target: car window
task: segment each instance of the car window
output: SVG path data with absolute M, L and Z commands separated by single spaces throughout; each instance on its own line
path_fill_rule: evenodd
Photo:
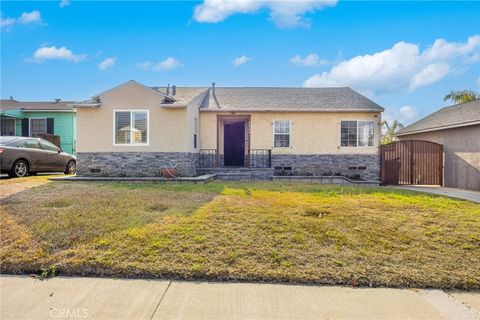
M 58 152 L 58 147 L 51 143 L 46 141 L 40 141 L 40 143 L 42 147 L 44 150 Z
M 0 145 L 9 145 L 15 142 L 20 139 L 18 137 L 6 136 L 1 136 L 0 139 Z
M 24 148 L 37 149 L 42 149 L 38 140 L 34 139 L 28 139 L 20 146 Z

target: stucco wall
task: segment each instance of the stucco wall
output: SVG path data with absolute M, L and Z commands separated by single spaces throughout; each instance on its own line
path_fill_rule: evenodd
M 401 140 L 424 140 L 443 144 L 444 150 L 444 186 L 451 187 L 474 190 L 480 191 L 480 125 L 442 130 L 397 137 Z
M 161 94 L 133 83 L 127 83 L 100 96 L 103 104 L 97 108 L 77 108 L 77 152 L 191 152 L 189 141 L 193 140 L 189 134 L 193 129 L 189 128 L 190 124 L 187 120 L 187 109 L 167 109 L 160 107 Z M 149 110 L 149 145 L 143 146 L 114 146 L 114 111 L 123 109 L 144 109 Z
M 236 113 L 235 115 L 251 115 L 251 139 L 250 144 L 252 149 L 272 149 L 272 154 L 377 154 L 381 135 L 380 126 L 381 122 L 380 113 L 341 113 L 319 112 L 298 112 L 294 113 L 280 112 L 274 113 L 259 112 L 255 113 Z M 340 120 L 374 120 L 376 124 L 374 130 L 375 138 L 373 147 L 340 147 Z M 232 114 L 209 112 L 201 112 L 200 127 L 200 147 L 203 149 L 215 149 L 217 144 L 217 115 L 230 115 Z M 272 123 L 276 120 L 288 120 L 292 121 L 291 135 L 291 148 L 277 148 L 273 147 L 273 132 Z

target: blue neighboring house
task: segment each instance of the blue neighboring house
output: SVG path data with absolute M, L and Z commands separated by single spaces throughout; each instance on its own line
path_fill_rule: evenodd
M 0 131 L 2 136 L 25 136 L 34 137 L 44 133 L 52 134 L 60 136 L 61 148 L 67 152 L 72 154 L 76 154 L 76 111 L 70 105 L 73 101 L 62 101 L 59 99 L 52 101 L 19 101 L 12 99 L 4 99 L 0 100 Z

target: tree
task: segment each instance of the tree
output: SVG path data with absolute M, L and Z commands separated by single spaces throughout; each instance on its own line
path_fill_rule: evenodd
M 472 90 L 457 90 L 459 91 L 452 90 L 451 92 L 446 95 L 445 94 L 444 101 L 451 100 L 453 103 L 458 104 L 464 103 L 480 99 L 480 93 L 478 93 Z
M 382 137 L 382 144 L 386 144 L 390 143 L 394 141 L 395 133 L 397 131 L 404 127 L 402 123 L 401 123 L 397 120 L 395 120 L 389 125 L 386 120 L 382 122 L 382 126 L 385 126 L 386 130 L 385 134 Z

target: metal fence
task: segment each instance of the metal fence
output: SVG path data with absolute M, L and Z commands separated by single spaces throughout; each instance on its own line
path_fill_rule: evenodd
M 443 185 L 443 145 L 427 141 L 417 140 L 404 140 L 395 142 L 381 146 L 381 176 L 382 184 L 389 185 Z
M 271 149 L 250 149 L 248 153 L 245 154 L 244 159 L 244 166 L 254 168 L 271 168 Z M 199 153 L 199 168 L 216 168 L 224 166 L 224 157 L 222 153 L 218 153 L 216 149 L 201 149 Z

